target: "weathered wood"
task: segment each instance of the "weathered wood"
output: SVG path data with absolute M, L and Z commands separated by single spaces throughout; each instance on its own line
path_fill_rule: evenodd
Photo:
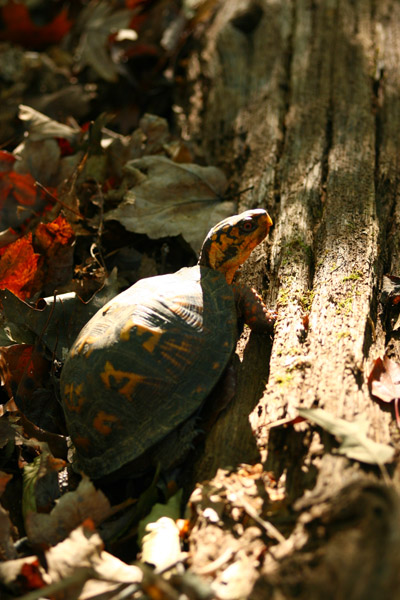
M 289 503 L 308 492 L 309 504 L 298 504 L 299 511 L 313 518 L 311 508 L 323 499 L 334 524 L 336 503 L 343 497 L 342 486 L 351 482 L 352 505 L 364 497 L 364 468 L 330 452 L 329 437 L 301 425 L 284 429 L 270 427 L 283 418 L 296 416 L 298 406 L 319 407 L 350 421 L 360 414 L 369 420 L 369 435 L 378 442 L 399 444 L 391 409 L 384 410 L 369 394 L 367 378 L 373 359 L 388 349 L 399 360 L 399 340 L 384 327 L 379 300 L 383 273 L 400 274 L 400 168 L 400 4 L 394 0 L 247 0 L 219 1 L 212 24 L 205 30 L 201 49 L 193 54 L 188 66 L 193 90 L 186 128 L 208 160 L 224 165 L 238 189 L 254 185 L 239 207 L 264 206 L 270 211 L 276 224 L 263 256 L 257 253 L 252 267 L 244 269 L 244 277 L 253 283 L 269 283 L 263 293 L 270 307 L 277 309 L 279 315 L 271 353 L 265 341 L 251 337 L 239 372 L 239 388 L 236 400 L 208 437 L 203 458 L 197 465 L 196 478 L 212 477 L 218 466 L 256 460 L 249 433 L 247 415 L 264 462 L 284 486 Z M 349 565 L 364 544 L 371 550 L 367 563 L 376 565 L 372 538 L 366 542 L 370 518 L 360 518 L 357 540 L 348 545 Z M 345 575 L 340 597 L 367 598 L 364 586 L 353 592 Z M 397 557 L 389 567 L 392 590 L 398 563 Z M 278 568 L 273 561 L 264 561 L 265 575 Z M 388 475 L 377 470 L 368 476 L 388 482 Z M 316 584 L 312 577 L 304 577 L 305 590 Z M 391 502 L 399 502 L 394 492 L 386 490 Z M 303 527 L 303 541 L 314 534 Z M 398 488 L 398 469 L 394 469 L 393 483 Z M 313 594 L 305 597 L 319 598 L 322 587 Z M 292 596 L 289 590 L 276 598 Z

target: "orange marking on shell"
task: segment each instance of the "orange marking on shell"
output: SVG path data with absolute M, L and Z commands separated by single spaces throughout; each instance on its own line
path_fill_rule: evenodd
M 120 332 L 120 340 L 123 341 L 128 341 L 130 337 L 130 333 L 132 329 L 135 325 L 133 321 L 132 320 L 128 320 L 122 328 Z
M 212 369 L 215 370 L 219 369 L 220 365 L 220 363 L 218 362 L 214 362 L 212 366 Z
M 86 437 L 77 436 L 72 439 L 73 442 L 76 448 L 77 448 L 82 452 L 88 451 L 90 447 L 90 440 Z
M 99 411 L 93 421 L 93 426 L 97 431 L 103 435 L 107 435 L 111 433 L 112 429 L 112 424 L 120 420 L 116 415 L 106 413 L 105 411 Z
M 142 344 L 143 348 L 149 352 L 152 353 L 160 340 L 160 339 L 164 332 L 160 329 L 159 330 L 155 329 L 151 329 L 142 325 L 138 325 L 136 330 L 136 334 L 140 336 L 147 334 L 147 338 Z
M 117 385 L 125 383 L 118 388 L 118 392 L 123 395 L 128 399 L 132 399 L 134 390 L 138 384 L 146 380 L 145 376 L 139 374 L 118 370 L 114 368 L 110 361 L 106 361 L 104 369 L 100 376 L 104 384 L 108 389 L 112 389 L 112 383 L 111 379 L 113 379 Z
M 75 387 L 73 383 L 64 385 L 64 396 L 66 405 L 69 410 L 75 412 L 80 413 L 82 406 L 86 399 L 82 396 L 83 386 L 83 382 Z
M 88 358 L 92 352 L 94 348 L 93 344 L 99 339 L 92 336 L 88 336 L 80 339 L 75 343 L 70 352 L 71 358 L 77 354 L 85 354 Z

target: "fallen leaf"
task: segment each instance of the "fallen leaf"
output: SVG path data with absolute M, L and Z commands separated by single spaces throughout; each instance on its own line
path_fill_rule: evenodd
M 38 207 L 37 202 L 39 195 L 35 184 L 35 180 L 29 173 L 21 174 L 14 171 L 0 173 L 0 228 L 4 229 L 8 227 L 16 227 L 20 225 L 30 217 Z
M 76 24 L 76 29 L 81 31 L 81 35 L 76 52 L 77 67 L 82 70 L 86 65 L 92 67 L 100 77 L 109 82 L 116 82 L 118 78 L 118 66 L 112 58 L 109 49 L 109 38 L 111 34 L 115 34 L 121 29 L 128 29 L 132 14 L 130 10 L 113 11 L 113 7 L 109 2 L 101 1 L 92 1 L 81 11 Z
M 52 379 L 50 375 L 51 367 L 51 362 L 44 356 L 43 349 L 27 344 L 15 344 L 7 347 L 0 347 L 1 364 L 1 372 L 3 383 L 7 391 L 9 398 L 13 398 L 21 414 L 34 424 L 44 430 L 59 433 L 63 417 L 53 388 Z
M 38 339 L 47 347 L 50 353 L 60 360 L 64 361 L 70 347 L 81 329 L 93 315 L 119 292 L 116 269 L 114 269 L 106 280 L 102 288 L 96 292 L 88 302 L 83 302 L 75 292 L 40 299 L 34 307 L 19 298 L 8 290 L 0 291 L 0 300 L 3 318 L 3 327 L 9 331 L 9 339 L 19 343 L 32 344 Z
M 43 114 L 29 106 L 21 104 L 19 107 L 19 111 L 18 116 L 20 120 L 24 121 L 31 141 L 37 141 L 52 138 L 63 138 L 72 143 L 76 142 L 77 137 L 80 133 L 80 128 L 73 128 L 67 125 L 58 122 Z
M 158 156 L 148 156 L 130 161 L 125 166 L 126 176 L 125 189 L 128 182 L 134 180 L 134 184 L 124 195 L 123 202 L 115 209 L 106 213 L 105 220 L 117 220 L 129 231 L 146 234 L 153 239 L 168 236 L 180 235 L 198 252 L 207 233 L 214 224 L 235 212 L 235 202 L 221 200 L 227 184 L 224 173 L 216 167 L 205 167 L 194 164 L 176 163 L 166 157 Z
M 371 394 L 377 398 L 387 403 L 394 402 L 396 421 L 399 428 L 400 428 L 399 402 L 400 400 L 400 365 L 385 355 L 382 360 L 379 356 L 374 362 L 373 367 L 368 377 L 368 384 Z
M 61 215 L 52 222 L 46 224 L 42 223 L 37 226 L 35 233 L 36 242 L 40 245 L 42 251 L 44 251 L 48 254 L 55 254 L 59 246 L 68 246 L 73 243 L 75 236 L 72 228 L 66 219 Z
M 15 595 L 19 597 L 23 594 L 35 589 L 41 588 L 46 585 L 46 575 L 44 570 L 41 566 L 37 556 L 27 556 L 29 557 L 20 558 L 12 560 L 8 560 L 0 563 L 0 582 L 4 588 L 6 588 Z
M 25 522 L 27 535 L 32 544 L 43 547 L 48 547 L 58 543 L 66 538 L 70 532 L 82 523 L 89 516 L 96 525 L 115 512 L 115 507 L 111 508 L 109 501 L 101 491 L 96 489 L 90 480 L 84 476 L 76 490 L 65 494 L 57 501 L 55 506 L 49 514 L 44 514 L 31 511 L 27 513 Z
M 2 173 L 6 172 L 11 171 L 16 160 L 16 158 L 13 154 L 9 152 L 4 150 L 0 150 L 0 172 Z
M 34 140 L 28 135 L 17 149 L 16 153 L 19 159 L 14 168 L 15 172 L 19 174 L 28 174 L 31 176 L 43 186 L 52 187 L 52 193 L 56 192 L 54 186 L 59 184 L 58 176 L 60 168 L 61 151 L 56 139 L 49 138 L 38 140 Z M 35 190 L 35 194 L 42 191 L 40 188 Z
M 40 595 L 35 597 L 50 597 L 55 600 L 68 600 L 118 597 L 114 594 L 126 586 L 136 584 L 140 585 L 143 578 L 142 570 L 136 566 L 127 564 L 103 550 L 103 542 L 88 518 L 82 525 L 71 532 L 68 538 L 46 551 L 44 557 L 46 571 L 35 556 L 0 563 L 0 582 L 16 595 L 28 592 L 36 577 L 37 588 L 41 589 Z M 27 580 L 23 575 L 24 573 L 29 575 Z M 45 585 L 41 586 L 41 580 Z
M 1 13 L 3 24 L 3 28 L 0 32 L 0 39 L 10 41 L 31 48 L 42 48 L 48 45 L 58 43 L 71 28 L 72 22 L 68 18 L 67 9 L 63 8 L 47 25 L 36 25 L 32 20 L 28 8 L 25 3 L 9 0 L 1 9 Z
M 142 519 L 140 521 L 138 525 L 138 541 L 141 541 L 145 535 L 148 525 L 154 523 L 163 517 L 167 517 L 176 521 L 181 515 L 182 489 L 181 489 L 170 498 L 167 503 L 155 503 L 148 514 Z
M 61 215 L 50 223 L 42 223 L 38 225 L 35 231 L 35 245 L 45 258 L 46 273 L 43 283 L 43 290 L 46 295 L 54 292 L 61 286 L 67 283 L 72 279 L 73 271 L 73 257 L 75 237 L 74 231 L 68 221 Z
M 31 512 L 49 513 L 55 501 L 60 495 L 60 490 L 58 474 L 65 466 L 65 461 L 54 458 L 49 451 L 45 444 L 43 444 L 41 454 L 35 458 L 32 462 L 24 466 L 23 473 L 23 485 L 22 508 L 24 519 Z
M 32 241 L 32 234 L 30 233 L 1 250 L 0 267 L 0 289 L 8 289 L 20 298 L 24 299 L 33 295 L 40 289 L 40 284 L 41 274 L 40 269 L 42 261 L 40 255 L 34 252 Z
M 299 415 L 321 427 L 339 439 L 341 443 L 337 451 L 351 459 L 370 464 L 376 464 L 381 465 L 389 462 L 393 459 L 394 453 L 394 448 L 386 444 L 378 443 L 367 437 L 367 433 L 369 426 L 368 422 L 363 415 L 351 422 L 339 418 L 320 408 L 312 409 L 298 408 Z
M 400 301 L 400 277 L 393 275 L 383 275 L 382 298 L 383 302 L 386 303 L 398 304 Z
M 46 585 L 41 574 L 40 569 L 40 563 L 38 559 L 34 561 L 28 562 L 23 563 L 21 567 L 20 576 L 24 582 L 23 585 L 25 591 L 40 589 Z
M 42 213 L 45 208 L 48 201 L 48 193 L 38 186 L 35 178 L 31 173 L 25 172 L 18 172 L 19 163 L 17 163 L 15 171 L 3 172 L 0 173 L 0 228 L 3 229 L 13 227 L 17 227 L 21 225 L 34 215 Z M 52 187 L 49 192 L 57 192 Z
M 12 243 L 17 240 L 19 236 L 12 228 L 8 228 L 0 233 L 0 249 Z
M 162 571 L 170 567 L 181 560 L 182 554 L 180 544 L 180 540 L 179 529 L 174 520 L 169 517 L 159 517 L 157 521 L 147 524 L 146 529 L 146 533 L 142 541 L 142 560 L 147 564 L 153 565 L 158 571 Z

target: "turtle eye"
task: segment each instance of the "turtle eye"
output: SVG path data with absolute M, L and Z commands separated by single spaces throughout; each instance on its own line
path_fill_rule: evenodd
M 256 223 L 251 219 L 246 219 L 248 220 L 244 220 L 240 225 L 240 228 L 242 231 L 247 233 L 253 231 L 256 227 Z

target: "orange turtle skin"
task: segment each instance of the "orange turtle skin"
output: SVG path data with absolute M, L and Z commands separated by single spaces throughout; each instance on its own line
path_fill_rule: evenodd
M 204 241 L 197 267 L 183 268 L 175 273 L 141 280 L 114 298 L 98 311 L 83 328 L 71 348 L 61 374 L 60 390 L 68 431 L 76 450 L 76 467 L 95 479 L 103 478 L 142 457 L 167 469 L 179 461 L 189 447 L 196 432 L 193 424 L 205 400 L 223 373 L 235 348 L 238 333 L 237 322 L 239 316 L 255 330 L 271 331 L 274 318 L 253 290 L 232 283 L 235 272 L 267 234 L 272 222 L 267 212 L 261 209 L 254 209 L 226 219 L 212 228 Z M 179 439 L 178 431 L 185 431 Z

